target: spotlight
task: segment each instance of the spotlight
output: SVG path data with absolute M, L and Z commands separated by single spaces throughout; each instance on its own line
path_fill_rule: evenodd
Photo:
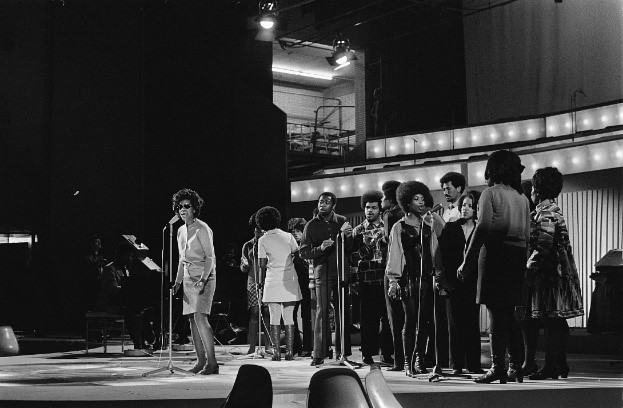
M 275 26 L 276 22 L 276 18 L 278 13 L 276 12 L 277 8 L 277 0 L 263 0 L 259 2 L 259 15 L 256 21 L 258 21 L 261 27 L 265 29 L 271 29 Z
M 350 50 L 350 41 L 342 36 L 341 34 L 338 34 L 333 42 L 333 51 L 331 56 L 326 58 L 328 62 L 331 66 L 342 66 L 346 64 L 351 61 L 357 60 L 354 50 Z

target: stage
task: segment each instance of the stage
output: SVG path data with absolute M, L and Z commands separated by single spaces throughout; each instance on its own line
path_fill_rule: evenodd
M 88 355 L 84 350 L 0 357 L 0 407 L 7 407 L 198 407 L 219 407 L 230 392 L 241 364 L 257 364 L 266 367 L 271 374 L 274 394 L 274 407 L 306 407 L 307 388 L 311 377 L 320 368 L 309 366 L 310 358 L 298 358 L 293 361 L 273 362 L 269 359 L 240 359 L 248 346 L 217 346 L 217 356 L 220 366 L 220 375 L 201 376 L 164 372 L 147 377 L 142 375 L 159 367 L 167 367 L 168 351 L 156 352 L 153 356 L 131 357 L 123 355 L 118 340 L 108 344 L 108 353 L 104 355 L 102 347 L 91 349 Z M 523 384 L 476 384 L 467 378 L 450 378 L 431 383 L 427 374 L 415 379 L 405 377 L 403 372 L 382 372 L 390 388 L 404 407 L 515 407 L 520 408 L 597 406 L 601 408 L 622 406 L 623 386 L 623 369 L 620 356 L 572 354 L 569 358 L 571 373 L 568 379 L 537 381 L 526 380 Z M 193 353 L 189 351 L 173 351 L 173 365 L 187 369 L 193 365 Z M 483 368 L 489 364 L 487 343 L 483 342 Z M 363 380 L 370 369 L 368 365 L 356 370 Z M 362 361 L 357 347 L 353 347 L 352 361 Z

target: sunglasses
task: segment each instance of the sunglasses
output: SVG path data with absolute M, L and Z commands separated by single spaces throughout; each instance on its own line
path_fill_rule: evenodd
M 182 208 L 187 209 L 193 208 L 192 207 L 192 205 L 187 203 L 185 204 L 178 204 L 176 207 L 178 211 L 182 209 Z

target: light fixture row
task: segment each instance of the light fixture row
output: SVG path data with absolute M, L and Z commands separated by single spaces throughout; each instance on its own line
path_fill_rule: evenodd
M 555 137 L 572 134 L 574 130 L 579 131 L 597 130 L 616 125 L 623 125 L 623 103 L 610 105 L 578 111 L 574 114 L 568 113 L 540 118 L 455 129 L 387 138 L 370 140 L 366 141 L 367 159 L 398 156 L 398 155 L 450 150 L 454 149 L 485 146 L 520 141 L 534 140 L 547 137 Z
M 461 172 L 461 162 L 451 164 L 435 165 L 397 170 L 360 174 L 296 181 L 290 183 L 292 202 L 313 201 L 322 191 L 331 191 L 339 198 L 360 196 L 363 192 L 373 189 L 380 190 L 383 183 L 389 180 L 405 181 L 414 180 L 422 182 L 434 190 L 439 189 L 439 180 L 442 175 L 450 171 Z M 522 175 L 522 179 L 530 179 L 534 173 L 536 169 L 549 166 L 556 167 L 564 174 L 569 174 L 623 167 L 623 140 L 610 141 L 528 154 L 520 154 L 522 164 L 526 167 Z M 486 160 L 466 162 L 468 186 L 481 186 L 485 184 L 484 173 L 486 165 Z

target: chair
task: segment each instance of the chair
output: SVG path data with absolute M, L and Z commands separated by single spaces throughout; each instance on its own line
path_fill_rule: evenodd
M 391 391 L 388 386 L 380 368 L 371 369 L 371 371 L 365 376 L 365 387 L 373 408 L 402 408 L 402 406 Z
M 359 377 L 353 370 L 341 367 L 339 368 L 332 368 L 322 369 L 313 375 L 310 382 L 307 399 L 307 406 L 317 408 L 339 408 L 343 407 L 356 408 L 371 408 L 372 406 Z
M 124 353 L 125 339 L 125 319 L 123 315 L 110 313 L 99 311 L 88 311 L 86 314 L 86 334 L 85 338 L 86 348 L 86 355 L 89 351 L 89 332 L 96 329 L 102 333 L 104 349 L 105 354 L 107 351 L 107 342 L 109 329 L 113 329 L 116 323 L 121 326 L 121 339 L 122 343 L 121 352 Z
M 221 408 L 271 408 L 273 399 L 272 383 L 270 374 L 266 368 L 262 366 L 250 364 L 245 364 L 240 367 L 235 382 L 231 391 Z

